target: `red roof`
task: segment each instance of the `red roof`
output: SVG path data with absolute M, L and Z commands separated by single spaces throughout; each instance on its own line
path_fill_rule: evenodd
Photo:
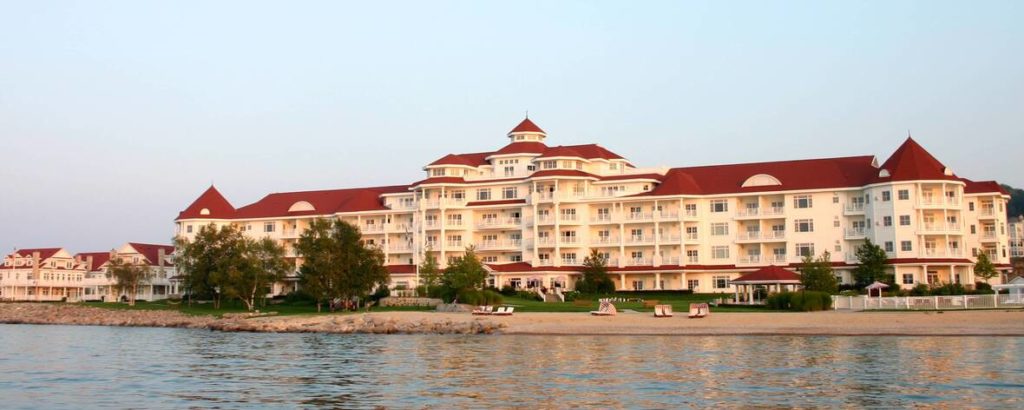
M 416 186 L 430 184 L 463 184 L 467 182 L 463 177 L 431 177 L 426 179 L 415 182 L 410 186 Z
M 415 265 L 404 264 L 406 265 L 386 265 L 385 267 L 390 274 L 415 274 L 417 266 Z
M 596 144 L 586 144 L 582 145 L 562 146 L 549 147 L 539 158 L 564 157 L 576 157 L 586 159 L 622 159 L 622 157 Z
M 946 167 L 909 136 L 906 141 L 885 161 L 880 168 L 888 171 L 889 177 L 878 177 L 879 181 L 938 180 L 957 180 L 955 176 L 945 174 Z
M 513 142 L 498 150 L 489 155 L 523 154 L 543 154 L 548 148 L 544 143 L 535 141 L 516 141 L 518 142 Z
M 554 177 L 581 177 L 598 179 L 598 176 L 582 171 L 577 170 L 559 169 L 551 169 L 547 170 L 543 170 L 535 172 L 529 176 L 531 178 Z
M 476 167 L 488 164 L 486 158 L 492 154 L 491 152 L 482 152 L 478 153 L 456 154 L 449 154 L 427 165 L 429 166 L 446 165 L 459 165 Z
M 649 173 L 646 174 L 624 174 L 608 176 L 602 176 L 600 180 L 604 181 L 627 180 L 654 180 L 659 181 L 664 177 L 661 174 Z
M 795 272 L 776 266 L 767 266 L 759 269 L 755 271 L 741 276 L 730 281 L 734 283 L 741 282 L 783 282 L 800 281 L 800 275 Z
M 651 191 L 640 195 L 666 195 L 695 194 L 708 195 L 734 193 L 833 188 L 862 186 L 872 181 L 878 171 L 872 166 L 873 156 L 859 156 L 836 158 L 784 161 L 723 165 L 676 168 L 669 170 L 663 178 L 661 183 Z M 747 179 L 758 174 L 766 174 L 778 179 L 781 185 L 774 185 L 741 187 Z
M 176 220 L 197 218 L 202 219 L 228 219 L 233 216 L 235 209 L 213 185 L 204 192 L 189 206 L 184 211 L 180 212 Z M 203 208 L 209 211 L 208 215 L 202 215 Z
M 53 256 L 63 248 L 27 248 L 25 249 L 19 249 L 14 252 L 9 256 L 12 256 L 16 254 L 22 257 L 32 257 L 34 253 L 38 252 L 40 255 L 40 261 L 45 260 Z
M 159 252 L 162 248 L 165 256 L 171 255 L 174 251 L 174 247 L 170 245 L 147 244 L 130 242 L 127 244 L 134 249 L 145 258 L 149 265 L 156 266 L 158 265 L 159 257 Z M 170 264 L 164 261 L 162 266 L 169 266 Z
M 393 186 L 312 191 L 277 193 L 271 194 L 252 204 L 239 208 L 233 217 L 238 219 L 283 216 L 323 215 L 341 212 L 350 212 L 387 210 L 380 196 L 384 194 L 392 193 L 407 192 L 409 187 L 405 185 Z M 311 211 L 303 211 L 287 212 L 292 205 L 301 201 L 309 202 L 315 209 Z
M 92 256 L 92 265 L 85 267 L 89 271 L 94 271 L 99 270 L 101 266 L 108 262 L 110 259 L 110 252 L 83 252 L 75 255 L 75 257 L 80 259 L 83 263 L 87 262 L 88 258 Z
M 961 178 L 959 179 L 965 183 L 964 194 L 998 193 L 1004 195 L 1010 195 L 997 181 L 972 181 L 965 178 Z
M 523 204 L 527 201 L 524 199 L 510 199 L 506 200 L 502 200 L 482 201 L 474 201 L 466 203 L 466 206 L 488 206 L 495 205 L 518 204 Z
M 513 129 L 509 133 L 531 132 L 536 133 L 545 133 L 542 129 L 534 123 L 528 118 L 526 118 L 521 122 Z

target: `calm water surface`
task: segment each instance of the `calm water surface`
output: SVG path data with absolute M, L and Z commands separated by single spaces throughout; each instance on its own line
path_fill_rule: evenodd
M 0 408 L 301 408 L 324 407 L 351 408 L 490 408 L 513 407 L 554 408 L 799 407 L 949 407 L 1024 408 L 1024 338 L 988 337 L 778 337 L 404 336 L 230 333 L 177 329 L 13 325 L 0 325 Z

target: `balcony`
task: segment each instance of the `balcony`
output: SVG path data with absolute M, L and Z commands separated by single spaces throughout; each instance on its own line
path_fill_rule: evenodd
M 964 255 L 962 250 L 958 249 L 949 249 L 941 250 L 934 248 L 925 248 L 922 252 L 922 257 L 935 258 L 948 258 L 963 257 Z
M 579 246 L 580 242 L 577 237 L 573 236 L 559 236 L 559 245 L 564 246 Z
M 298 238 L 304 230 L 294 229 L 283 229 L 281 232 L 281 238 L 285 239 L 289 239 Z
M 656 219 L 663 221 L 670 220 L 677 220 L 679 216 L 679 212 L 669 211 L 663 211 L 665 210 L 654 213 Z
M 651 258 L 630 258 L 625 260 L 625 266 L 650 266 L 653 264 Z
M 844 238 L 847 240 L 858 240 L 866 238 L 866 228 L 845 228 Z
M 640 213 L 629 213 L 625 215 L 625 220 L 631 222 L 640 222 L 653 221 L 655 216 L 651 213 Z
M 694 220 L 698 218 L 698 211 L 694 209 L 688 209 L 690 210 L 685 210 L 683 213 L 683 218 L 686 219 L 690 220 Z
M 844 209 L 844 215 L 863 215 L 865 212 L 865 203 L 852 203 L 846 205 Z
M 944 197 L 922 196 L 917 205 L 922 208 L 959 208 L 961 205 L 960 199 L 956 198 Z
M 369 224 L 361 227 L 360 232 L 363 233 L 384 233 L 384 226 L 380 224 Z
M 563 266 L 574 266 L 579 265 L 579 263 L 577 259 L 562 259 L 561 264 Z
M 785 231 L 776 231 L 754 231 L 744 232 L 737 235 L 736 240 L 738 242 L 764 242 L 785 241 Z
M 626 239 L 626 245 L 638 245 L 653 244 L 655 239 L 651 236 L 631 236 Z
M 998 237 L 995 231 L 983 231 L 980 236 L 980 240 L 983 242 L 993 242 L 998 240 Z
M 978 214 L 980 219 L 991 219 L 995 218 L 996 214 L 995 209 L 990 207 L 983 207 L 979 209 Z
M 424 229 L 432 229 L 436 230 L 441 228 L 441 225 L 439 221 L 435 220 L 426 220 L 423 224 Z
M 962 229 L 960 225 L 952 223 L 944 224 L 930 224 L 926 223 L 920 227 L 919 231 L 923 233 L 938 233 L 942 234 L 947 233 L 959 233 Z
M 511 240 L 499 240 L 485 241 L 481 242 L 477 245 L 477 249 L 482 250 L 516 249 L 520 248 L 522 241 L 513 239 Z
M 476 224 L 477 229 L 487 229 L 510 228 L 521 226 L 522 218 L 488 218 L 482 220 Z
M 553 238 L 549 237 L 541 237 L 536 239 L 535 243 L 537 247 L 554 247 L 555 245 L 555 241 Z
M 695 242 L 699 240 L 699 234 L 695 232 L 687 232 L 685 235 L 685 240 L 688 242 Z
M 615 246 L 615 247 L 619 246 L 619 238 L 615 237 L 597 237 L 592 239 L 591 240 L 591 245 L 594 246 Z
M 598 224 L 603 224 L 614 223 L 614 218 L 609 214 L 599 214 L 590 218 L 591 223 Z
M 446 247 L 449 248 L 464 248 L 464 242 L 460 240 L 450 240 L 445 242 Z
M 553 260 L 549 259 L 539 259 L 535 262 L 534 266 L 540 266 L 542 267 L 553 266 Z
M 680 259 L 679 257 L 662 257 L 661 260 L 660 265 L 679 265 Z
M 555 218 L 550 215 L 538 215 L 536 219 L 537 224 L 540 225 L 552 224 L 555 222 Z
M 681 240 L 679 235 L 673 235 L 669 234 L 671 235 L 659 235 L 658 238 L 659 243 L 669 243 L 667 244 L 677 243 Z
M 386 251 L 389 253 L 411 253 L 413 249 L 412 245 L 401 243 L 398 244 L 393 243 L 386 245 Z
M 559 217 L 560 222 L 569 223 L 575 223 L 579 222 L 579 217 L 575 214 L 561 214 Z
M 460 219 L 450 219 L 446 221 L 445 227 L 449 229 L 465 229 L 464 226 L 463 221 Z
M 739 258 L 737 261 L 737 265 L 754 265 L 762 263 L 762 259 L 760 255 L 747 255 L 749 256 Z

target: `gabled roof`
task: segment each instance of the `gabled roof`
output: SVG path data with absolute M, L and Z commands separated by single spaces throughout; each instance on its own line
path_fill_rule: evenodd
M 40 255 L 40 262 L 54 256 L 56 254 L 62 250 L 62 248 L 26 248 L 24 249 L 19 249 L 8 256 L 14 256 L 15 254 L 22 257 L 32 257 L 34 253 L 38 252 Z
M 449 154 L 427 165 L 429 166 L 446 165 L 459 165 L 475 167 L 484 165 L 488 165 L 486 158 L 492 154 L 491 152 L 482 152 L 480 153 L 454 154 Z
M 134 249 L 145 258 L 149 265 L 157 266 L 159 259 L 159 251 L 163 249 L 165 257 L 171 255 L 174 251 L 174 247 L 170 245 L 147 244 L 130 242 L 127 244 Z M 164 266 L 170 265 L 164 260 Z
M 731 281 L 733 283 L 785 283 L 800 282 L 800 274 L 778 266 L 767 266 L 759 269 L 755 271 L 741 276 Z
M 843 187 L 861 187 L 874 179 L 878 170 L 872 166 L 873 156 L 849 157 L 753 163 L 676 168 L 670 169 L 662 179 L 660 184 L 651 191 L 639 195 L 644 196 L 678 195 L 682 194 L 707 195 L 754 192 L 836 188 Z M 743 183 L 752 176 L 762 174 L 770 175 L 779 181 L 781 185 L 752 186 L 743 187 Z
M 105 264 L 110 260 L 110 251 L 106 252 L 85 252 L 76 254 L 75 257 L 79 259 L 84 263 L 87 262 L 88 258 L 92 256 L 92 265 L 85 267 L 89 271 L 94 271 L 98 270 Z
M 204 192 L 191 204 L 184 211 L 180 212 L 176 220 L 197 218 L 202 219 L 230 219 L 236 210 L 212 184 L 208 189 Z M 209 212 L 204 215 L 204 209 Z
M 577 177 L 599 179 L 598 176 L 579 170 L 559 169 L 551 169 L 547 170 L 543 170 L 532 173 L 529 178 L 559 177 Z
M 535 133 L 545 133 L 542 129 L 534 123 L 528 118 L 526 118 L 508 133 L 532 132 Z
M 255 218 L 289 216 L 324 215 L 342 212 L 349 212 L 387 210 L 380 195 L 388 193 L 408 192 L 409 186 L 405 185 L 392 186 L 310 191 L 278 193 L 271 194 L 254 203 L 237 209 L 233 218 Z M 290 207 L 300 201 L 305 201 L 313 206 L 314 210 L 289 212 Z
M 888 177 L 878 176 L 879 181 L 939 180 L 956 180 L 956 176 L 946 174 L 947 168 L 926 150 L 910 137 L 879 167 L 889 173 Z

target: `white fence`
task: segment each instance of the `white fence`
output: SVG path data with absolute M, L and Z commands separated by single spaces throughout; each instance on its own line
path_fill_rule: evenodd
M 1024 308 L 1024 296 L 1008 294 L 995 295 L 995 294 L 983 295 L 930 296 L 912 297 L 879 297 L 857 296 L 832 296 L 833 302 L 833 309 L 838 310 L 952 310 L 1006 308 Z

